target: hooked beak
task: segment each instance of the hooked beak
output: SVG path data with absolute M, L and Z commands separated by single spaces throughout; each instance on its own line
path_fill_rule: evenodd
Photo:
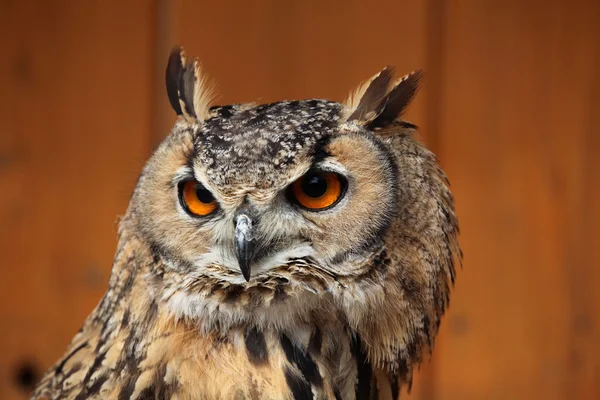
M 235 219 L 235 239 L 236 253 L 240 269 L 244 278 L 248 283 L 251 273 L 251 262 L 253 254 L 253 229 L 252 220 L 245 214 L 239 214 Z

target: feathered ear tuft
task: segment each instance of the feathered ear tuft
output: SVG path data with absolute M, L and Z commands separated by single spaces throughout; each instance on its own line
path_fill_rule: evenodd
M 385 105 L 381 112 L 371 125 L 373 127 L 384 127 L 390 124 L 395 120 L 401 117 L 404 111 L 418 90 L 418 85 L 422 75 L 422 71 L 418 70 L 406 75 L 399 79 L 392 87 L 385 100 Z
M 362 124 L 366 124 L 376 118 L 380 114 L 383 101 L 388 92 L 389 85 L 394 72 L 392 67 L 387 67 L 363 83 L 349 95 L 345 102 L 346 107 L 349 115 L 346 121 L 357 121 Z
M 166 83 L 168 96 L 172 107 L 178 115 L 183 115 L 185 119 L 192 123 L 202 121 L 208 118 L 210 105 L 213 99 L 213 91 L 202 72 L 199 62 L 195 59 L 191 62 L 187 62 L 185 55 L 182 48 L 175 48 L 170 55 L 166 71 Z
M 409 103 L 416 92 L 421 75 L 421 71 L 415 71 L 401 78 L 397 82 L 390 86 L 393 73 L 393 67 L 386 67 L 379 73 L 360 85 L 357 89 L 352 92 L 345 102 L 345 113 L 348 117 L 344 120 L 348 122 L 354 121 L 360 125 L 372 127 L 385 127 L 401 116 L 404 110 Z
M 183 72 L 184 66 L 186 62 L 185 58 L 185 54 L 182 48 L 174 48 L 171 52 L 168 62 L 166 72 L 166 84 L 168 97 L 171 105 L 177 115 L 182 115 L 182 110 L 179 101 L 179 97 L 178 90 L 180 77 Z

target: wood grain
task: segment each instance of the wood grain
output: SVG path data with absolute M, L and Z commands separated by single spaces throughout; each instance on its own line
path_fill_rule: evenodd
M 599 218 L 593 204 L 600 204 L 598 193 L 598 163 L 592 155 L 598 153 L 598 37 L 598 3 L 550 1 L 541 7 L 529 2 L 465 2 L 450 2 L 447 8 L 445 40 L 446 49 L 443 94 L 445 100 L 441 116 L 440 155 L 453 184 L 461 226 L 465 262 L 436 355 L 439 367 L 436 382 L 440 399 L 598 399 L 598 344 L 589 338 L 598 336 L 598 259 L 597 254 Z
M 116 241 L 116 217 L 125 211 L 131 191 L 143 162 L 148 155 L 150 113 L 151 51 L 151 10 L 146 1 L 120 3 L 60 1 L 3 1 L 0 5 L 0 39 L 2 54 L 0 77 L 0 106 L 3 127 L 0 142 L 0 174 L 1 178 L 0 229 L 3 278 L 0 282 L 0 312 L 2 328 L 0 332 L 0 399 L 24 398 L 25 394 L 14 382 L 19 367 L 31 364 L 39 374 L 56 360 L 105 290 Z
M 338 2 L 283 2 L 275 0 L 265 0 L 237 3 L 235 8 L 223 3 L 201 4 L 197 2 L 179 0 L 178 4 L 179 16 L 177 40 L 186 48 L 187 53 L 200 57 L 205 69 L 217 84 L 220 103 L 267 102 L 285 99 L 324 98 L 343 100 L 350 90 L 388 65 L 395 65 L 398 75 L 420 68 L 426 68 L 425 24 L 427 16 L 425 6 L 411 2 L 373 2 L 367 7 L 360 1 L 346 1 L 342 8 Z M 411 118 L 418 123 L 422 121 L 424 99 L 420 96 L 411 109 Z

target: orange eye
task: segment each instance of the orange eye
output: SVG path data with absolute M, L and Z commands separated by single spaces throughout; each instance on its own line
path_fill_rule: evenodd
M 323 210 L 335 205 L 344 193 L 346 186 L 346 182 L 344 178 L 337 174 L 332 172 L 316 171 L 310 171 L 291 185 L 291 194 L 296 203 L 307 210 L 318 211 Z
M 179 187 L 180 195 L 180 200 L 184 208 L 191 214 L 198 216 L 206 216 L 213 212 L 217 207 L 217 202 L 212 193 L 205 188 L 202 184 L 194 180 L 184 181 Z

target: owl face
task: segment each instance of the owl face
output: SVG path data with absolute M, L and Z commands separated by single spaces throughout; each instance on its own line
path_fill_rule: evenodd
M 421 299 L 428 299 L 427 310 L 447 288 L 447 274 L 453 274 L 456 225 L 451 196 L 434 156 L 412 139 L 413 125 L 396 120 L 416 92 L 419 74 L 411 74 L 392 83 L 392 72 L 388 67 L 357 88 L 344 103 L 321 100 L 287 101 L 261 105 L 251 104 L 211 107 L 208 85 L 196 61 L 188 62 L 178 49 L 170 57 L 166 75 L 168 97 L 179 118 L 172 131 L 148 162 L 139 180 L 126 218 L 153 254 L 159 269 L 153 272 L 151 286 L 176 315 L 197 318 L 206 329 L 225 329 L 242 321 L 281 326 L 293 320 L 305 320 L 320 309 L 339 310 L 351 324 L 364 323 L 385 298 L 402 303 L 407 292 L 418 294 L 410 306 L 422 311 Z M 414 311 L 404 310 L 402 316 Z
M 136 194 L 143 230 L 172 266 L 183 274 L 206 275 L 238 284 L 259 280 L 302 258 L 331 276 L 354 275 L 383 244 L 383 237 L 396 208 L 396 168 L 391 152 L 383 141 L 365 128 L 344 126 L 343 104 L 319 100 L 306 100 L 256 106 L 244 105 L 211 108 L 208 118 L 200 124 L 178 123 L 173 134 L 156 152 L 140 181 Z

